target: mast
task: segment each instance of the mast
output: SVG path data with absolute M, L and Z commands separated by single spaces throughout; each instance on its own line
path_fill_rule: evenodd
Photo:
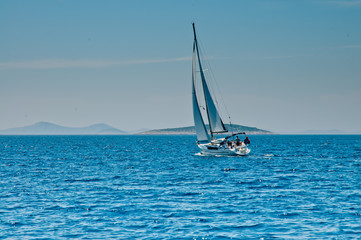
M 196 43 L 197 39 L 196 38 L 195 25 L 196 24 L 192 23 L 194 35 L 194 40 Z

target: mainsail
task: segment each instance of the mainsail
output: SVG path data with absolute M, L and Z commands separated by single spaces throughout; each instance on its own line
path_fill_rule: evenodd
M 194 22 L 193 25 L 194 36 L 193 53 L 193 67 L 192 65 L 193 70 L 192 74 L 193 82 L 193 107 L 195 126 L 198 140 L 200 141 L 200 139 L 207 140 L 204 135 L 206 134 L 209 142 L 209 136 L 205 127 L 201 113 L 199 109 L 196 92 L 195 91 L 195 61 L 196 63 L 195 56 L 195 51 L 197 54 L 198 62 L 203 90 L 206 106 L 207 116 L 209 121 L 209 125 L 212 138 L 213 138 L 213 133 L 219 133 L 228 132 L 224 125 L 222 120 L 218 112 L 215 104 L 211 95 L 204 75 L 200 58 L 198 46 L 195 29 Z

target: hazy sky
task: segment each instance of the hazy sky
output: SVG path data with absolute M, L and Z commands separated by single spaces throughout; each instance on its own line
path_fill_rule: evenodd
M 321 130 L 336 129 L 352 132 L 361 132 L 361 1 L 314 0 L 294 1 L 247 0 L 227 1 L 142 1 L 36 0 L 32 1 L 0 0 L 0 129 L 29 125 L 41 121 L 47 121 L 66 126 L 84 126 L 96 123 L 106 123 L 123 130 L 132 130 L 142 128 L 159 128 L 189 126 L 193 124 L 191 101 L 191 63 L 193 36 L 191 22 L 195 22 L 200 42 L 206 51 L 214 75 L 233 123 L 257 127 L 277 132 L 286 133 L 315 129 Z

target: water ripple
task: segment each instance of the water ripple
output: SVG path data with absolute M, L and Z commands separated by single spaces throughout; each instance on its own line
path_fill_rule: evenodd
M 0 239 L 228 239 L 337 239 L 358 239 L 361 233 L 361 187 L 361 136 L 252 136 L 252 154 L 245 157 L 220 157 L 198 156 L 194 136 L 15 136 L 0 136 Z

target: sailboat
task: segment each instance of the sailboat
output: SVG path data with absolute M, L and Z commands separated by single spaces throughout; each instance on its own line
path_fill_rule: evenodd
M 248 147 L 247 141 L 241 141 L 238 137 L 238 135 L 246 134 L 243 132 L 233 133 L 225 137 L 218 138 L 219 135 L 223 136 L 228 131 L 218 111 L 206 80 L 200 57 L 199 48 L 194 24 L 193 22 L 194 41 L 193 46 L 192 69 L 192 94 L 193 112 L 196 135 L 197 135 L 197 145 L 200 149 L 202 155 L 246 155 L 250 153 L 250 149 Z M 197 76 L 200 77 L 200 82 L 197 86 L 196 81 Z M 203 118 L 207 119 L 209 130 L 208 130 Z M 199 105 L 200 101 L 205 102 L 204 106 Z M 197 87 L 199 84 L 202 89 L 197 91 Z M 195 69 L 198 64 L 198 71 Z

